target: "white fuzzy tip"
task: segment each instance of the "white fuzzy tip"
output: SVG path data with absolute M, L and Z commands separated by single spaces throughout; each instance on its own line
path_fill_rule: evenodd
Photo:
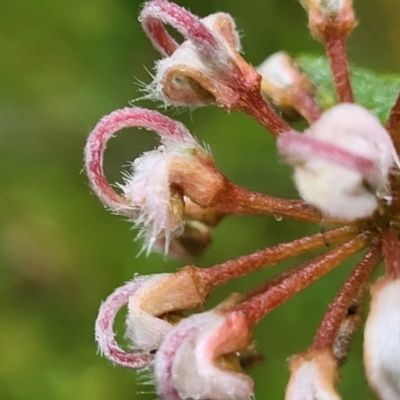
M 326 216 L 350 221 L 368 217 L 376 210 L 379 198 L 387 198 L 389 194 L 389 185 L 388 176 L 391 169 L 398 159 L 392 142 L 388 133 L 381 125 L 378 119 L 367 110 L 357 105 L 343 103 L 328 110 L 303 134 L 297 134 L 290 132 L 282 135 L 278 140 L 278 146 L 281 153 L 294 168 L 294 178 L 301 197 L 306 201 L 317 208 Z
M 211 311 L 189 317 L 181 322 L 168 334 L 156 355 L 155 362 L 155 376 L 160 397 L 167 400 L 177 399 L 218 400 L 246 400 L 253 396 L 253 383 L 250 377 L 241 372 L 235 371 L 227 360 L 223 358 L 224 354 L 233 352 L 243 347 L 249 339 L 248 332 L 241 319 L 230 319 L 215 312 Z
M 366 322 L 364 338 L 364 360 L 367 377 L 371 386 L 382 400 L 396 400 L 400 399 L 400 280 L 383 277 L 371 287 L 371 307 L 368 318 Z
M 335 388 L 338 378 L 338 372 L 337 365 L 332 353 L 325 351 L 311 351 L 308 353 L 292 357 L 290 362 L 291 376 L 286 392 L 285 400 L 341 400 L 340 396 L 337 393 Z

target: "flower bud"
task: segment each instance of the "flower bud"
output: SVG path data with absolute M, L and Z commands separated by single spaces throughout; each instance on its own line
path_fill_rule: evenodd
M 334 357 L 331 352 L 325 350 L 321 351 L 310 351 L 304 354 L 293 356 L 290 360 L 290 367 L 291 375 L 289 383 L 286 390 L 285 400 L 340 400 L 340 396 L 337 393 L 335 387 L 339 377 L 337 365 Z
M 334 30 L 340 34 L 346 36 L 355 28 L 356 24 L 355 14 L 353 9 L 352 0 L 300 0 L 301 5 L 306 9 L 309 17 L 309 25 L 311 33 L 320 40 L 324 40 L 325 35 L 330 31 Z
M 138 210 L 138 217 L 134 220 L 135 224 L 140 230 L 139 237 L 145 237 L 145 246 L 148 252 L 161 234 L 166 236 L 165 250 L 167 253 L 169 242 L 171 237 L 180 233 L 184 211 L 184 205 L 182 196 L 180 192 L 171 189 L 169 180 L 170 167 L 175 155 L 166 153 L 161 149 L 146 153 L 135 160 L 132 164 L 133 174 L 125 177 L 125 184 L 120 186 L 124 194 L 125 198 L 132 202 Z
M 313 85 L 308 77 L 299 70 L 294 61 L 286 52 L 278 52 L 267 58 L 257 69 L 263 78 L 261 86 L 261 90 L 263 94 L 270 98 L 277 107 L 282 108 L 285 112 L 292 111 L 293 106 L 292 97 L 296 91 L 304 91 L 310 93 L 313 91 Z
M 185 205 L 183 196 L 186 196 L 201 207 L 208 207 L 215 201 L 225 184 L 225 178 L 215 167 L 210 154 L 199 145 L 183 125 L 154 111 L 137 108 L 127 108 L 115 111 L 101 120 L 90 134 L 85 151 L 87 173 L 92 187 L 101 200 L 115 212 L 131 217 L 140 231 L 139 236 L 145 237 L 145 247 L 149 252 L 152 246 L 161 238 L 165 239 L 165 252 L 167 253 L 170 240 L 181 233 L 183 229 Z M 133 162 L 131 175 L 125 174 L 125 185 L 119 185 L 124 195 L 117 194 L 108 183 L 103 173 L 103 155 L 107 142 L 116 131 L 128 127 L 142 127 L 156 131 L 160 136 L 162 144 L 158 149 L 145 153 Z
M 100 352 L 115 363 L 130 368 L 138 369 L 147 367 L 152 360 L 151 352 L 158 349 L 166 334 L 172 330 L 173 326 L 181 317 L 181 311 L 198 307 L 203 304 L 206 295 L 196 280 L 192 268 L 188 267 L 172 275 L 168 273 L 137 277 L 114 291 L 101 306 L 96 321 L 95 334 L 99 347 Z M 130 339 L 133 349 L 133 353 L 128 353 L 121 349 L 115 341 L 113 327 L 115 317 L 121 308 L 128 304 L 128 314 L 126 320 L 127 329 L 126 336 Z
M 389 195 L 389 187 L 388 176 L 390 169 L 398 160 L 393 144 L 387 132 L 370 112 L 358 105 L 344 103 L 327 110 L 303 135 L 290 132 L 281 135 L 278 141 L 278 148 L 288 163 L 294 166 L 295 171 L 294 178 L 298 189 L 302 198 L 319 209 L 326 216 L 350 221 L 370 216 L 377 208 L 379 199 Z
M 132 163 L 133 173 L 125 177 L 125 184 L 120 186 L 126 198 L 138 207 L 139 214 L 134 223 L 141 229 L 139 236 L 145 237 L 145 246 L 149 251 L 160 238 L 165 239 L 165 245 L 164 252 L 168 252 L 170 240 L 175 237 L 179 237 L 184 231 L 184 225 L 185 203 L 183 198 L 184 194 L 200 205 L 208 206 L 212 203 L 225 183 L 223 175 L 213 166 L 210 156 L 196 144 L 196 148 L 175 147 L 169 148 L 162 146 L 154 151 L 146 153 Z
M 180 322 L 167 336 L 156 354 L 154 371 L 157 384 L 157 390 L 160 397 L 166 400 L 179 398 L 184 399 L 191 398 L 201 400 L 241 400 L 250 398 L 253 394 L 253 384 L 252 379 L 242 372 L 236 356 L 234 352 L 246 348 L 250 343 L 250 335 L 247 323 L 242 315 L 232 314 L 228 316 L 221 314 L 217 311 L 210 311 L 187 318 Z
M 145 284 L 140 287 L 129 299 L 128 306 L 128 315 L 126 320 L 127 330 L 126 334 L 133 343 L 135 347 L 147 352 L 158 349 L 165 336 L 172 328 L 176 318 L 182 310 L 192 309 L 202 305 L 205 297 L 200 294 L 199 289 L 194 280 L 189 267 L 174 274 L 157 274 L 149 277 Z M 172 320 L 170 321 L 168 316 L 172 312 Z
M 216 102 L 232 110 L 240 100 L 243 90 L 253 89 L 259 85 L 259 77 L 254 68 L 247 64 L 239 54 L 240 50 L 240 42 L 234 21 L 229 14 L 221 13 L 212 14 L 205 18 L 200 19 L 177 5 L 159 0 L 155 0 L 146 4 L 140 16 L 143 27 L 155 46 L 165 58 L 157 62 L 154 82 L 148 87 L 149 97 L 176 106 L 201 106 Z M 163 23 L 168 23 L 178 30 L 186 40 L 179 46 L 164 28 Z
M 400 280 L 383 277 L 374 284 L 371 289 L 371 308 L 366 323 L 364 337 L 364 360 L 367 377 L 371 386 L 382 400 L 396 400 L 400 398 Z
M 352 0 L 300 0 L 301 5 L 309 12 L 314 11 L 318 11 L 328 18 L 332 18 L 337 16 L 341 13 L 348 7 L 352 7 Z

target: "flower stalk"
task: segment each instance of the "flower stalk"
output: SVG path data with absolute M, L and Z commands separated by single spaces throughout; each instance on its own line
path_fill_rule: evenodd
M 258 322 L 267 314 L 281 304 L 298 293 L 330 271 L 346 259 L 364 248 L 368 242 L 368 238 L 361 234 L 355 238 L 327 252 L 311 261 L 306 263 L 299 268 L 296 268 L 288 274 L 284 273 L 273 285 L 267 283 L 267 289 L 244 302 L 233 307 L 232 311 L 239 311 L 246 315 L 247 320 L 250 325 L 254 325 Z
M 378 244 L 371 248 L 351 273 L 341 288 L 337 296 L 331 304 L 317 332 L 310 350 L 334 350 L 335 342 L 338 348 L 337 338 L 344 323 L 348 315 L 356 314 L 358 310 L 351 307 L 357 297 L 360 292 L 365 293 L 365 288 L 372 273 L 377 266 L 381 259 L 380 245 Z

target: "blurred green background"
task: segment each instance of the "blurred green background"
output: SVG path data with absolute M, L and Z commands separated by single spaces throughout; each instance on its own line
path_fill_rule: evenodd
M 160 255 L 135 258 L 142 244 L 134 241 L 135 233 L 126 221 L 107 212 L 89 189 L 82 168 L 82 150 L 88 133 L 102 115 L 127 105 L 129 101 L 141 95 L 138 82 L 150 82 L 150 71 L 157 56 L 136 19 L 142 2 L 134 0 L 71 0 L 67 2 L 14 0 L 0 3 L 0 259 L 0 400 L 62 400 L 155 399 L 154 388 L 145 384 L 147 378 L 112 365 L 97 355 L 93 335 L 93 325 L 100 301 L 135 273 L 150 273 L 174 270 L 184 264 L 175 260 L 166 260 Z M 249 188 L 285 197 L 296 197 L 288 169 L 276 160 L 273 139 L 246 115 L 230 114 L 214 107 L 187 112 L 171 111 L 170 115 L 183 121 L 198 138 L 210 144 L 217 164 L 232 180 Z M 288 377 L 286 360 L 291 354 L 303 351 L 310 344 L 320 319 L 352 264 L 342 267 L 268 316 L 256 330 L 255 337 L 267 361 L 252 370 L 258 398 L 281 399 Z M 292 52 L 324 52 L 307 31 L 305 13 L 295 0 L 199 1 L 182 0 L 178 2 L 200 15 L 225 10 L 233 15 L 242 34 L 246 58 L 256 66 L 270 53 L 283 49 Z M 399 72 L 400 50 L 400 2 L 392 0 L 355 0 L 360 25 L 350 39 L 351 61 L 381 71 Z M 268 218 L 235 218 L 225 220 L 215 231 L 213 245 L 196 265 L 207 266 L 278 243 L 318 231 L 319 227 Z M 111 142 L 106 155 L 106 171 L 111 182 L 121 180 L 121 169 L 142 151 L 153 148 L 157 141 L 147 132 L 127 132 Z M 358 335 L 349 361 L 344 368 L 340 388 L 343 398 L 374 399 L 363 377 L 361 339 Z M 216 294 L 211 301 L 217 301 L 233 290 L 243 290 L 291 265 L 293 261 L 234 283 Z M 119 332 L 124 332 L 122 316 L 118 322 Z M 157 108 L 156 104 L 138 102 L 142 106 Z

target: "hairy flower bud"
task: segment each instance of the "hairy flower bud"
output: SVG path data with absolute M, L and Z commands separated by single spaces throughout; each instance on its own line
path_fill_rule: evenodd
M 308 11 L 317 10 L 327 17 L 334 17 L 338 15 L 346 9 L 344 8 L 351 6 L 352 0 L 300 0 L 300 2 L 304 8 Z
M 126 176 L 124 185 L 120 185 L 125 197 L 138 207 L 140 211 L 135 223 L 141 230 L 140 236 L 144 236 L 148 249 L 161 238 L 165 238 L 165 251 L 167 252 L 170 240 L 174 237 L 178 236 L 184 231 L 184 219 L 185 205 L 183 193 L 190 197 L 198 203 L 208 205 L 221 188 L 223 184 L 223 177 L 212 165 L 208 165 L 208 161 L 212 158 L 196 144 L 194 148 L 176 147 L 169 148 L 162 146 L 154 151 L 146 153 L 132 163 L 132 174 Z M 202 161 L 206 155 L 206 162 Z
M 357 105 L 351 104 L 342 104 L 332 108 L 324 113 L 321 118 L 302 134 L 291 132 L 282 135 L 278 140 L 278 147 L 281 153 L 285 158 L 295 169 L 294 178 L 298 189 L 302 198 L 319 209 L 325 215 L 346 220 L 354 220 L 370 216 L 376 209 L 378 205 L 378 199 L 387 196 L 389 188 L 388 175 L 391 167 L 398 161 L 393 144 L 387 132 L 373 115 L 365 109 Z
M 289 383 L 286 390 L 285 400 L 340 400 L 340 396 L 336 392 L 335 386 L 339 378 L 337 364 L 333 355 L 331 352 L 325 350 L 321 351 L 310 351 L 304 354 L 293 356 L 290 360 L 290 365 L 291 375 Z
M 101 306 L 97 318 L 95 332 L 100 351 L 112 361 L 123 366 L 137 369 L 146 367 L 151 360 L 150 352 L 157 350 L 167 333 L 171 331 L 177 320 L 181 318 L 180 313 L 181 311 L 198 307 L 203 304 L 206 295 L 197 283 L 190 266 L 174 274 L 168 273 L 137 277 L 114 291 Z M 128 314 L 126 318 L 127 329 L 126 334 L 132 344 L 133 353 L 127 353 L 119 347 L 114 338 L 113 324 L 115 317 L 121 308 L 128 304 Z
M 400 280 L 383 277 L 374 284 L 371 289 L 371 308 L 366 323 L 364 337 L 364 362 L 368 380 L 371 386 L 382 400 L 396 400 L 400 398 Z
M 253 394 L 253 383 L 250 377 L 243 373 L 233 352 L 246 348 L 250 343 L 250 333 L 246 322 L 243 316 L 238 314 L 224 315 L 216 311 L 210 311 L 205 313 L 194 315 L 182 321 L 168 334 L 156 355 L 155 362 L 155 374 L 158 394 L 165 400 L 194 398 L 200 400 L 244 400 L 250 398 Z
M 305 8 L 308 14 L 310 31 L 319 39 L 323 40 L 328 31 L 334 29 L 345 35 L 349 34 L 353 30 L 356 25 L 356 21 L 352 3 L 352 0 L 300 0 L 301 5 Z
M 210 206 L 223 188 L 225 183 L 225 178 L 215 167 L 210 154 L 199 145 L 183 125 L 156 112 L 139 108 L 127 108 L 115 111 L 101 120 L 94 129 L 89 137 L 85 150 L 86 168 L 91 186 L 100 199 L 115 212 L 132 218 L 140 230 L 139 236 L 145 237 L 145 247 L 149 252 L 153 245 L 161 238 L 165 239 L 165 252 L 168 252 L 168 246 L 171 239 L 182 232 L 184 223 L 184 195 L 200 206 Z M 132 163 L 132 174 L 125 174 L 125 185 L 119 185 L 124 195 L 117 194 L 108 184 L 103 171 L 103 155 L 107 142 L 116 131 L 128 127 L 142 127 L 153 130 L 160 136 L 162 144 L 158 149 L 145 153 Z
M 145 351 L 157 350 L 166 334 L 172 329 L 174 316 L 170 322 L 167 314 L 197 307 L 204 303 L 204 297 L 199 292 L 199 290 L 188 268 L 174 274 L 159 274 L 151 276 L 144 285 L 129 298 L 128 307 L 129 312 L 126 320 L 127 328 L 127 335 L 135 346 Z
M 295 91 L 302 90 L 306 92 L 312 93 L 313 89 L 313 85 L 308 77 L 299 70 L 294 61 L 286 52 L 277 52 L 266 59 L 257 69 L 263 78 L 261 86 L 262 93 L 272 100 L 272 101 L 277 107 L 281 108 L 286 112 L 291 109 L 293 103 L 292 98 Z
M 259 76 L 252 66 L 246 63 L 240 55 L 240 42 L 234 21 L 230 15 L 223 13 L 216 13 L 200 19 L 179 6 L 163 0 L 155 0 L 146 4 L 140 17 L 143 27 L 157 49 L 166 57 L 157 62 L 154 82 L 147 88 L 150 98 L 164 101 L 167 104 L 178 106 L 201 106 L 216 102 L 229 109 L 234 108 L 240 99 L 243 91 L 259 85 Z M 179 46 L 163 27 L 164 22 L 170 24 L 180 32 L 186 40 Z

